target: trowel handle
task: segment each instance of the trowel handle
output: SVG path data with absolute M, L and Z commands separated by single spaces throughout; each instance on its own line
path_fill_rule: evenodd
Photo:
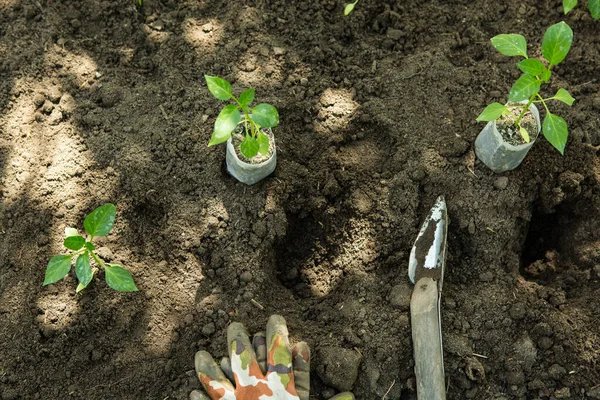
M 410 305 L 411 315 L 412 336 L 414 349 L 415 370 L 417 389 L 417 396 L 419 400 L 445 400 L 445 385 L 439 309 L 439 295 L 436 281 L 427 277 L 422 277 L 416 284 L 412 296 Z

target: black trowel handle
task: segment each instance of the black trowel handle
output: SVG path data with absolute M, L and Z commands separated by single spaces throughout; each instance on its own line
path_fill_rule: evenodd
M 436 281 L 428 277 L 423 277 L 416 284 L 412 296 L 410 305 L 411 315 L 412 336 L 414 349 L 415 369 L 417 388 L 417 396 L 419 400 L 445 400 L 445 385 L 439 309 L 439 294 Z

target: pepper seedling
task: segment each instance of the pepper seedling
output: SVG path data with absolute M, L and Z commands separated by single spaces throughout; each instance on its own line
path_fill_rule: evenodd
M 67 255 L 56 255 L 49 261 L 46 271 L 43 286 L 54 283 L 64 278 L 71 269 L 72 261 L 75 260 L 75 271 L 79 284 L 76 289 L 77 293 L 84 289 L 91 281 L 94 275 L 98 271 L 97 267 L 92 268 L 91 261 L 104 269 L 106 282 L 113 289 L 120 292 L 132 292 L 138 290 L 130 273 L 120 265 L 105 263 L 95 252 L 96 248 L 92 243 L 94 237 L 107 235 L 113 229 L 116 212 L 116 207 L 112 204 L 106 204 L 97 208 L 84 218 L 84 228 L 88 236 L 87 240 L 74 228 L 65 228 L 66 237 L 63 243 L 66 248 L 74 252 Z
M 519 125 L 532 103 L 542 103 L 547 113 L 542 124 L 542 131 L 547 140 L 563 155 L 568 135 L 568 128 L 564 119 L 550 112 L 546 103 L 550 100 L 557 100 L 571 106 L 575 100 L 566 89 L 560 88 L 553 97 L 543 98 L 539 93 L 541 84 L 549 82 L 552 67 L 563 61 L 569 52 L 573 38 L 573 31 L 564 21 L 549 27 L 544 35 L 542 43 L 542 54 L 547 66 L 539 60 L 528 57 L 526 39 L 520 34 L 500 34 L 491 39 L 492 45 L 503 55 L 525 57 L 515 65 L 524 73 L 512 86 L 509 95 L 509 103 L 523 102 L 525 104 L 505 105 L 495 102 L 487 106 L 477 118 L 478 121 L 492 121 L 510 113 L 510 109 L 516 107 L 523 108 L 515 122 L 515 126 L 519 131 L 525 142 L 529 143 L 530 139 L 526 129 Z
M 592 17 L 596 20 L 600 20 L 600 0 L 587 0 L 588 8 Z M 563 0 L 563 4 L 564 14 L 568 14 L 571 10 L 577 6 L 578 2 L 577 0 Z
M 214 76 L 204 75 L 208 88 L 212 95 L 222 101 L 233 100 L 236 104 L 228 104 L 221 111 L 217 117 L 214 126 L 214 130 L 208 146 L 216 145 L 227 141 L 240 122 L 244 125 L 245 137 L 240 145 L 240 151 L 246 158 L 250 159 L 258 154 L 268 155 L 270 144 L 268 135 L 263 132 L 260 128 L 271 128 L 279 125 L 279 117 L 277 109 L 270 104 L 262 103 L 250 109 L 250 104 L 254 101 L 255 90 L 250 88 L 242 92 L 237 99 L 232 93 L 232 86 L 227 80 Z
M 350 14 L 354 9 L 359 0 L 356 0 L 352 3 L 350 3 L 346 4 L 344 11 L 344 15 L 346 16 Z

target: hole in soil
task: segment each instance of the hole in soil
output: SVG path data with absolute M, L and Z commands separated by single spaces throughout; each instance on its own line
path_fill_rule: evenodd
M 288 232 L 284 240 L 275 247 L 276 257 L 276 262 L 278 278 L 283 285 L 293 290 L 296 295 L 303 298 L 318 294 L 321 280 L 327 280 L 327 272 L 329 263 L 327 262 L 326 233 L 322 224 L 310 215 L 302 217 L 292 214 L 288 216 Z
M 521 257 L 522 262 L 520 272 L 525 278 L 538 281 L 548 281 L 556 274 L 557 270 L 560 240 L 565 226 L 561 224 L 562 216 L 567 211 L 563 208 L 557 207 L 556 212 L 552 214 L 546 214 L 535 209 L 529 226 L 529 230 L 526 237 Z

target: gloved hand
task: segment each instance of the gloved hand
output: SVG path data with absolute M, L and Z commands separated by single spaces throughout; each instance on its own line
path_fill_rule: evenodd
M 296 344 L 290 353 L 287 325 L 284 318 L 278 315 L 272 315 L 267 323 L 266 336 L 262 332 L 255 335 L 251 344 L 246 330 L 242 324 L 233 322 L 228 328 L 227 341 L 230 358 L 223 358 L 220 369 L 207 351 L 198 351 L 195 356 L 195 368 L 198 376 L 209 397 L 199 391 L 193 391 L 190 395 L 190 400 L 309 400 L 310 376 L 310 350 L 307 344 L 303 342 Z M 335 396 L 330 400 L 355 400 L 354 396 L 347 392 Z M 231 382 L 235 382 L 235 387 Z

